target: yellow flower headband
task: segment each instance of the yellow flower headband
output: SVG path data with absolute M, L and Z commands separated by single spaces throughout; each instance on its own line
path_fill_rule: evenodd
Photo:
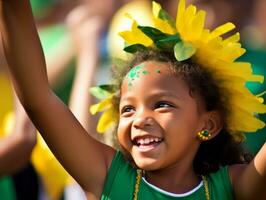
M 236 28 L 232 23 L 227 23 L 218 27 L 211 31 L 204 28 L 205 18 L 205 11 L 198 11 L 194 5 L 189 5 L 186 9 L 185 0 L 180 0 L 178 6 L 176 21 L 174 21 L 168 13 L 161 8 L 160 4 L 153 2 L 153 17 L 154 27 L 146 26 L 141 26 L 133 19 L 131 30 L 125 31 L 120 33 L 126 43 L 125 51 L 131 53 L 150 48 L 154 48 L 164 51 L 174 52 L 175 57 L 179 62 L 190 58 L 203 67 L 210 71 L 214 79 L 218 82 L 223 94 L 231 98 L 225 100 L 225 104 L 229 113 L 226 119 L 227 129 L 236 139 L 243 139 L 241 132 L 254 132 L 264 127 L 265 124 L 256 117 L 257 114 L 266 112 L 266 107 L 263 103 L 263 99 L 258 96 L 253 95 L 245 86 L 246 82 L 263 82 L 264 77 L 259 75 L 254 75 L 252 72 L 251 64 L 246 62 L 238 62 L 235 60 L 245 53 L 245 49 L 242 48 L 239 42 L 240 38 L 239 32 L 225 39 L 220 36 Z M 95 113 L 101 110 L 94 109 Z M 109 109 L 113 106 L 109 105 Z
M 91 88 L 90 91 L 92 95 L 101 100 L 98 104 L 93 105 L 90 107 L 90 111 L 93 115 L 99 112 L 104 112 L 99 120 L 98 124 L 97 125 L 97 132 L 101 133 L 105 133 L 109 128 L 117 124 L 118 122 L 119 115 L 114 105 L 113 98 L 115 96 L 116 92 L 116 86 L 112 85 L 99 85 L 101 86 Z

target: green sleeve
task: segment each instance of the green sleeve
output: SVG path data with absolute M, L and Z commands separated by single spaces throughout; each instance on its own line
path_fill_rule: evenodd
M 133 196 L 135 181 L 136 173 L 136 169 L 132 167 L 132 165 L 125 160 L 121 152 L 119 151 L 118 150 L 113 160 L 109 170 L 106 178 L 102 196 L 100 200 L 106 200 L 127 199 L 131 199 Z
M 11 178 L 10 178 L 6 176 L 5 177 L 1 177 L 0 180 L 0 199 L 3 200 L 15 200 L 16 198 L 16 196 L 14 186 Z
M 227 167 L 223 167 L 219 170 L 218 171 L 207 176 L 208 183 L 211 197 L 211 199 L 220 200 L 232 200 L 234 199 L 233 195 L 233 191 L 229 174 L 228 167 L 226 166 Z

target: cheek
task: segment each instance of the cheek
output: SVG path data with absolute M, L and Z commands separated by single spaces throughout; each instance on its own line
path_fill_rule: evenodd
M 163 129 L 168 130 L 174 129 L 178 130 L 176 129 L 181 125 L 179 124 L 183 124 L 179 121 L 181 121 L 176 114 L 169 113 L 167 114 L 165 113 L 161 115 L 156 120 L 160 125 Z
M 171 137 L 176 138 L 180 140 L 182 138 L 194 138 L 195 134 L 196 136 L 195 129 L 196 129 L 195 124 L 195 119 L 191 119 L 189 116 L 183 115 L 178 115 L 180 114 L 176 115 L 173 115 L 165 116 L 161 119 L 161 123 L 160 124 L 166 132 L 171 134 Z
M 117 132 L 117 137 L 120 144 L 120 145 L 124 147 L 131 141 L 130 136 L 130 128 L 129 123 L 125 120 L 120 120 L 118 125 Z
M 123 130 L 123 125 L 122 127 L 120 121 L 117 128 L 117 137 L 119 144 L 120 142 L 120 145 L 123 140 L 124 131 Z

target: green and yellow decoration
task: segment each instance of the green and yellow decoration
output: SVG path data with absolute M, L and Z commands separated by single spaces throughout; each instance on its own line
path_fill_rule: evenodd
M 90 111 L 93 115 L 99 112 L 104 112 L 100 118 L 98 123 L 97 126 L 97 130 L 100 134 L 105 132 L 111 127 L 117 124 L 119 115 L 117 111 L 117 109 L 115 109 L 114 103 L 113 103 L 116 90 L 117 90 L 115 85 L 99 85 L 101 86 L 91 88 L 90 91 L 93 96 L 101 100 L 98 104 L 93 105 L 90 107 Z
M 263 99 L 259 96 L 252 94 L 245 86 L 247 82 L 257 82 L 262 83 L 265 77 L 258 75 L 254 75 L 252 71 L 251 64 L 246 62 L 237 62 L 236 60 L 245 53 L 245 49 L 241 47 L 240 41 L 240 34 L 236 33 L 226 38 L 222 36 L 235 28 L 234 24 L 229 22 L 211 30 L 204 28 L 206 11 L 197 11 L 197 8 L 193 5 L 186 6 L 185 0 L 180 0 L 178 6 L 176 20 L 173 19 L 166 11 L 161 8 L 160 4 L 153 2 L 153 26 L 142 26 L 128 14 L 127 15 L 133 22 L 130 30 L 127 30 L 120 33 L 126 44 L 124 51 L 134 54 L 136 52 L 151 48 L 159 50 L 173 53 L 177 61 L 182 61 L 191 59 L 209 71 L 217 82 L 220 90 L 224 97 L 222 103 L 227 106 L 228 113 L 226 118 L 227 130 L 234 136 L 236 140 L 243 140 L 243 132 L 254 132 L 264 127 L 265 123 L 257 118 L 257 114 L 266 113 L 266 107 L 263 103 Z M 110 114 L 112 109 L 111 102 L 112 95 L 110 92 L 106 99 L 103 100 L 97 108 L 93 106 L 93 113 L 104 110 L 99 107 L 109 108 L 105 110 Z M 109 114 L 105 118 L 105 122 L 109 120 L 117 122 L 118 121 Z M 99 130 L 106 130 L 106 125 L 103 129 L 103 124 L 100 119 L 101 124 Z M 105 123 L 110 124 L 111 122 Z

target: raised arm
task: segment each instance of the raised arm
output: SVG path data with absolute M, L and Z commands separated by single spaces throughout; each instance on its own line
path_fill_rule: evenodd
M 91 96 L 89 92 L 89 88 L 93 86 L 92 85 L 95 79 L 95 73 L 98 65 L 99 57 L 99 46 L 100 36 L 102 29 L 104 25 L 99 17 L 90 14 L 91 12 L 86 5 L 79 5 L 72 10 L 68 15 L 66 20 L 72 40 L 73 45 L 73 49 L 76 54 L 76 71 L 72 88 L 70 98 L 69 107 L 72 112 L 79 121 L 84 128 L 90 133 L 92 133 L 92 126 L 90 123 L 92 120 L 92 118 L 88 111 L 88 108 L 91 103 Z M 66 199 L 70 199 L 77 198 L 85 199 L 85 193 L 77 189 L 80 187 L 75 183 L 73 181 L 72 185 L 67 186 L 65 195 Z M 86 193 L 88 199 L 91 199 L 90 193 Z M 75 193 L 71 192 L 73 187 L 76 188 Z M 96 137 L 93 134 L 92 137 Z
M 87 130 L 89 130 L 89 115 L 88 108 L 91 103 L 91 96 L 88 89 L 92 86 L 95 79 L 95 74 L 96 70 L 99 60 L 99 46 L 100 36 L 104 26 L 104 24 L 101 17 L 91 14 L 91 13 L 86 4 L 84 5 L 80 5 L 73 9 L 70 13 L 67 18 L 67 24 L 69 28 L 72 38 L 77 59 L 76 70 L 73 86 L 71 92 L 69 107 L 73 113 L 83 126 Z
M 42 135 L 55 155 L 67 170 L 79 183 L 84 189 L 93 193 L 97 198 L 101 194 L 107 169 L 114 154 L 114 149 L 102 144 L 91 138 L 65 105 L 55 96 L 49 87 L 46 73 L 44 57 L 41 49 L 39 40 L 28 0 L 1 0 L 0 10 L 1 16 L 1 29 L 5 52 L 11 73 L 17 93 L 24 107 L 31 119 Z
M 247 200 L 251 199 L 262 200 L 266 199 L 266 144 L 265 142 L 261 149 L 250 164 L 246 165 L 236 165 L 231 167 L 230 170 L 234 189 L 236 198 L 238 200 Z

